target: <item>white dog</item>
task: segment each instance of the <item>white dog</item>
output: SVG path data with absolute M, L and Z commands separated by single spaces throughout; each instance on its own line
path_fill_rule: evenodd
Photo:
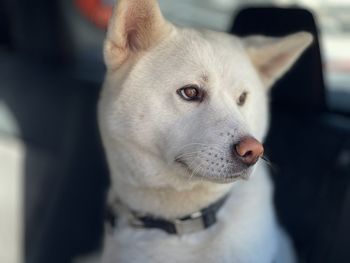
M 112 229 L 106 233 L 101 262 L 160 262 L 164 263 L 175 262 L 267 262 L 294 262 L 292 246 L 277 223 L 272 200 L 273 189 L 265 165 L 260 159 L 263 153 L 262 143 L 268 127 L 268 91 L 275 81 L 287 71 L 311 42 L 313 37 L 304 31 L 281 38 L 255 36 L 240 38 L 225 33 L 176 27 L 163 18 L 156 0 L 120 0 L 111 19 L 104 49 L 107 73 L 99 104 L 99 124 L 111 174 L 111 186 L 108 198 L 110 207 L 118 219 Z

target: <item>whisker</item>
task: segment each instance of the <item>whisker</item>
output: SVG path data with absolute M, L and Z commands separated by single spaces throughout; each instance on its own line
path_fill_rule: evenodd
M 197 146 L 195 145 L 203 146 L 201 150 L 209 148 L 213 148 L 219 151 L 221 151 L 222 150 L 219 144 L 207 144 L 201 143 L 195 142 L 197 143 L 190 143 L 185 145 L 178 149 L 179 152 L 183 151 L 186 148 L 192 146 Z
M 272 170 L 276 172 L 277 170 L 277 169 L 276 165 L 271 162 L 268 158 L 268 157 L 264 155 L 259 158 L 263 161 L 265 162 L 263 163 L 266 163 Z
M 193 155 L 199 156 L 197 155 L 202 151 L 193 151 L 195 152 L 190 152 L 181 154 L 177 156 L 176 155 L 176 159 L 180 159 L 182 157 L 187 156 L 191 157 Z
M 195 169 L 193 169 L 191 174 L 188 180 L 189 182 L 193 177 L 195 175 L 197 175 L 197 173 L 202 167 L 202 163 L 199 163 Z

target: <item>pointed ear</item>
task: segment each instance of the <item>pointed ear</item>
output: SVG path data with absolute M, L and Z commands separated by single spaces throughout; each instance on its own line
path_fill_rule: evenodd
M 313 39 L 312 34 L 305 32 L 300 32 L 280 38 L 274 38 L 262 36 L 250 36 L 242 39 L 249 56 L 259 73 L 264 85 L 267 87 L 271 87 L 275 82 L 278 79 L 293 65 L 303 52 L 311 43 Z
M 114 9 L 112 18 L 111 18 L 104 46 L 104 57 L 108 68 L 117 68 L 123 64 L 130 56 L 139 52 L 144 51 L 156 44 L 169 33 L 172 27 L 171 24 L 166 21 L 162 15 L 158 4 L 156 0 L 119 0 L 118 3 Z

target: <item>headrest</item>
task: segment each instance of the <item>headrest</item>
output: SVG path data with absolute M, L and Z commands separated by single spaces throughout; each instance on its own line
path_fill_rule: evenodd
M 322 63 L 320 52 L 317 27 L 313 15 L 310 11 L 300 8 L 258 7 L 260 8 L 246 8 L 241 10 L 236 17 L 232 28 L 230 32 L 240 36 L 245 36 L 255 34 L 259 34 L 271 36 L 282 36 L 299 31 L 307 31 L 313 34 L 314 38 L 314 42 L 304 53 L 293 68 L 279 81 L 276 84 L 272 91 L 272 101 L 273 106 L 292 109 L 296 112 L 307 113 L 318 113 L 322 112 L 326 109 L 325 96 L 325 89 L 323 76 Z

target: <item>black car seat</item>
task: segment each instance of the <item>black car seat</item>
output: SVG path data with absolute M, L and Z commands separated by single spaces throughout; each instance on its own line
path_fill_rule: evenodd
M 108 181 L 106 167 L 97 129 L 96 106 L 101 83 L 97 81 L 88 81 L 77 76 L 74 70 L 76 66 L 69 55 L 70 40 L 65 34 L 67 28 L 62 19 L 62 14 L 57 1 L 35 0 L 30 2 L 21 0 L 0 0 L 0 104 L 5 106 L 10 115 L 1 111 L 5 108 L 0 106 L 0 117 L 13 118 L 18 125 L 18 130 L 5 126 L 11 121 L 0 122 L 0 136 L 4 140 L 16 140 L 24 145 L 23 183 L 24 225 L 24 262 L 30 263 L 51 262 L 63 263 L 68 262 L 76 255 L 98 248 L 102 233 L 104 209 L 104 196 Z
M 323 77 L 323 71 L 319 45 L 317 26 L 313 14 L 304 9 L 295 7 L 290 8 L 260 7 L 242 9 L 236 16 L 231 32 L 241 36 L 260 34 L 278 37 L 299 31 L 307 31 L 312 33 L 315 39 L 312 45 L 302 56 L 290 72 L 277 83 L 271 93 L 271 123 L 270 132 L 266 141 L 267 155 L 270 159 L 272 164 L 271 170 L 275 184 L 275 202 L 280 220 L 292 237 L 301 262 L 350 262 L 349 254 L 342 243 L 340 233 L 346 230 L 344 223 L 344 213 L 349 217 L 349 201 L 345 200 L 349 186 L 350 162 L 343 155 L 349 152 L 350 132 L 350 122 L 348 116 L 340 116 L 331 112 L 326 102 L 326 92 Z

